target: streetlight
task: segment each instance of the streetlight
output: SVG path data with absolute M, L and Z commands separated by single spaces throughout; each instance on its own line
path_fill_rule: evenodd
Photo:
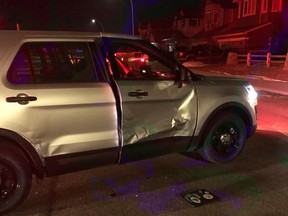
M 131 16 L 132 30 L 132 35 L 136 34 L 134 32 L 134 10 L 133 1 L 132 0 L 128 0 L 130 1 L 131 12 Z
M 102 23 L 98 20 L 93 18 L 94 19 L 91 19 L 92 24 L 95 24 L 97 21 L 98 25 L 99 23 L 102 29 L 102 32 L 104 32 L 104 27 Z
M 132 35 L 134 35 L 134 10 L 133 1 L 132 0 L 128 0 L 130 1 L 131 9 L 131 16 L 132 22 L 131 20 L 132 24 Z

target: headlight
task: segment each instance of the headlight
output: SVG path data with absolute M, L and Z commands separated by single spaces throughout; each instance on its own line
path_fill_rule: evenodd
M 252 85 L 250 84 L 248 85 L 246 85 L 245 88 L 247 90 L 248 94 L 249 100 L 256 100 L 258 95 L 256 91 Z

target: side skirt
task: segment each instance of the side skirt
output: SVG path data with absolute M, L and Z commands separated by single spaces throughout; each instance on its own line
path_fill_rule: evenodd
M 64 155 L 60 155 L 48 157 L 44 158 L 46 165 L 46 172 L 48 177 L 77 171 L 82 170 L 93 168 L 106 165 L 117 164 L 118 160 L 119 152 L 119 147 L 113 148 L 86 152 L 76 153 Z
M 158 140 L 143 141 L 138 143 L 128 144 L 123 147 L 121 161 L 120 159 L 120 163 L 127 163 L 133 161 L 141 160 L 159 156 L 168 154 L 173 153 L 179 153 L 186 152 L 191 140 L 191 137 L 168 137 L 170 138 L 156 139 Z

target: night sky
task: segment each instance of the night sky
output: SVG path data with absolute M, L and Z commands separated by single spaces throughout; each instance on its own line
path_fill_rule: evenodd
M 21 29 L 44 30 L 63 30 L 100 31 L 102 30 L 101 23 L 106 32 L 127 33 L 131 33 L 131 7 L 130 0 L 59 0 L 0 0 L 0 29 L 15 29 L 16 23 L 20 23 Z M 137 27 L 139 22 L 155 19 L 168 18 L 172 18 L 175 12 L 179 9 L 185 7 L 191 8 L 196 8 L 201 4 L 202 0 L 132 0 L 134 8 L 135 26 Z M 96 19 L 96 23 L 94 25 L 90 22 L 92 18 Z

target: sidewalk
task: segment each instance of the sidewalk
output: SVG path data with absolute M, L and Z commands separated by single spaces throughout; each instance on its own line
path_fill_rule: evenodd
M 267 67 L 264 65 L 257 65 L 247 66 L 246 64 L 230 65 L 208 65 L 202 64 L 198 62 L 199 63 L 192 63 L 188 66 L 187 64 L 187 66 L 193 70 L 194 68 L 196 72 L 197 71 L 200 71 L 212 73 L 214 72 L 219 74 L 220 73 L 243 76 L 255 76 L 260 77 L 264 79 L 268 79 L 281 81 L 288 82 L 288 70 L 283 70 L 283 66 L 275 66 Z

